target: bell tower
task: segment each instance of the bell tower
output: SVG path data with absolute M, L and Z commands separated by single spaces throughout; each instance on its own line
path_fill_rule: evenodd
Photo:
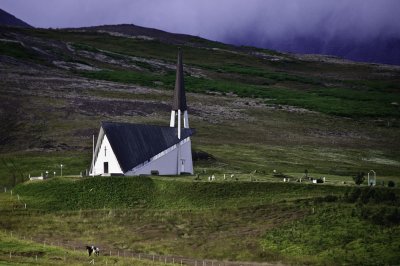
M 183 72 L 182 53 L 179 48 L 178 57 L 176 75 L 175 87 L 174 92 L 174 96 L 172 106 L 171 114 L 170 127 L 175 127 L 175 121 L 177 121 L 178 139 L 181 139 L 181 130 L 182 112 L 183 114 L 183 128 L 189 128 L 189 124 L 187 108 L 185 92 L 184 83 Z

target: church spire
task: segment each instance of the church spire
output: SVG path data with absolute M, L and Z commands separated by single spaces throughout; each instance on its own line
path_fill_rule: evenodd
M 182 54 L 180 48 L 178 52 L 178 57 L 176 75 L 176 79 L 174 92 L 174 96 L 172 106 L 170 125 L 170 127 L 175 127 L 175 119 L 177 116 L 178 137 L 180 140 L 181 136 L 181 117 L 182 111 L 184 115 L 183 120 L 184 124 L 184 128 L 189 128 L 189 125 L 187 108 L 185 92 L 184 83 L 183 71 Z
M 173 102 L 172 106 L 172 110 L 177 111 L 177 110 L 181 110 L 182 112 L 187 110 L 184 82 L 183 72 L 182 53 L 180 48 L 179 47 L 178 56 L 177 66 L 176 73 L 176 78 L 175 85 Z

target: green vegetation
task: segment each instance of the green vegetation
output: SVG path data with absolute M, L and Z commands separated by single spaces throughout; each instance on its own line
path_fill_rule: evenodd
M 222 44 L 224 49 L 204 49 L 204 47 L 217 47 L 218 43 L 208 41 L 198 38 L 191 38 L 194 42 L 198 43 L 199 47 L 188 46 L 184 47 L 186 65 L 197 68 L 206 76 L 200 78 L 187 75 L 186 80 L 188 91 L 200 93 L 211 91 L 226 93 L 232 92 L 242 97 L 252 97 L 268 99 L 268 103 L 272 103 L 296 106 L 332 115 L 356 117 L 400 117 L 399 105 L 391 104 L 400 102 L 398 77 L 386 78 L 369 75 L 374 70 L 365 66 L 353 65 L 350 71 L 358 75 L 360 79 L 350 79 L 346 77 L 349 70 L 347 64 L 342 67 L 330 64 L 321 64 L 304 62 L 290 58 L 275 62 L 271 62 L 249 55 L 250 48 L 240 49 Z M 57 30 L 32 30 L 19 30 L 26 34 L 50 40 L 59 40 L 71 43 L 72 47 L 78 51 L 87 51 L 98 54 L 103 54 L 117 60 L 125 60 L 127 56 L 143 57 L 150 60 L 154 59 L 174 65 L 177 45 L 163 43 L 157 40 L 142 40 L 111 36 L 105 33 L 93 32 L 80 32 Z M 75 62 L 87 62 L 102 69 L 101 71 L 79 71 L 79 74 L 88 78 L 135 84 L 152 87 L 172 88 L 174 81 L 174 73 L 146 62 L 128 60 L 134 65 L 141 67 L 146 71 L 140 72 L 125 69 L 117 64 L 111 64 L 91 58 L 67 54 L 65 50 L 45 47 L 45 50 L 50 50 L 64 60 Z M 17 43 L 4 43 L 0 53 L 24 59 L 36 56 Z M 275 55 L 277 54 L 267 50 L 253 49 L 266 54 Z M 316 75 L 317 70 L 327 75 Z
M 103 71 L 83 72 L 80 74 L 82 75 L 89 78 L 99 79 L 118 82 L 129 83 L 136 84 L 144 86 L 150 86 L 150 87 L 154 86 L 154 82 L 157 80 L 151 75 L 143 73 L 139 73 L 131 71 L 117 71 L 101 70 Z
M 45 175 L 48 170 L 50 178 L 54 176 L 54 172 L 56 172 L 56 176 L 60 176 L 61 172 L 60 164 L 63 164 L 63 175 L 78 175 L 81 171 L 84 172 L 90 164 L 90 154 L 85 154 L 73 152 L 65 153 L 64 154 L 56 153 L 47 154 L 45 153 L 32 152 L 30 153 L 9 153 L 0 155 L 0 187 L 7 186 L 12 187 L 21 182 L 27 180 L 29 175 L 34 176 L 40 176 L 41 174 Z
M 128 178 L 122 177 L 102 178 L 75 180 L 58 178 L 41 182 L 31 182 L 15 187 L 13 195 L 0 193 L 1 212 L 8 215 L 0 217 L 0 224 L 7 230 L 34 237 L 40 236 L 48 241 L 75 241 L 100 243 L 106 247 L 150 254 L 171 254 L 200 259 L 211 258 L 220 260 L 257 261 L 278 261 L 297 264 L 330 265 L 349 263 L 372 265 L 377 263 L 392 264 L 398 259 L 399 218 L 389 218 L 399 211 L 400 190 L 383 188 L 358 188 L 321 185 L 260 182 L 239 182 L 229 181 L 213 183 L 188 181 L 184 176 L 180 182 L 165 178 Z M 374 256 L 369 256 L 373 249 L 380 251 Z M 377 215 L 383 213 L 382 219 L 377 220 Z M 123 240 L 118 236 L 125 235 Z M 28 207 L 24 209 L 25 202 Z
M 28 49 L 24 47 L 21 43 L 17 42 L 10 42 L 0 41 L 0 54 L 20 59 L 34 60 L 38 60 L 41 58 L 40 57 Z
M 0 83 L 2 90 L 0 97 L 0 228 L 13 233 L 13 237 L 0 231 L 0 264 L 87 264 L 87 256 L 80 252 L 23 241 L 15 235 L 52 242 L 95 243 L 106 249 L 118 249 L 140 253 L 182 256 L 188 258 L 317 265 L 360 264 L 364 265 L 395 264 L 399 261 L 399 205 L 400 157 L 398 139 L 399 133 L 400 73 L 396 67 L 317 61 L 305 61 L 291 55 L 249 47 L 236 47 L 189 36 L 174 36 L 167 41 L 119 37 L 102 32 L 86 31 L 5 28 L 0 34 L 1 38 L 17 42 L 1 42 L 0 54 L 15 58 L 1 62 Z M 175 78 L 176 53 L 178 45 L 184 50 L 185 76 L 191 126 L 197 129 L 192 141 L 194 149 L 208 153 L 213 159 L 195 161 L 195 172 L 200 176 L 152 177 L 78 177 L 90 166 L 93 134 L 97 134 L 100 121 L 111 121 L 168 125 L 170 104 Z M 377 186 L 369 189 L 364 179 L 356 187 L 352 178 L 359 172 L 367 173 L 371 168 L 377 172 Z M 132 261 L 102 255 L 98 262 L 104 265 L 106 261 L 121 265 L 131 265 Z M 47 171 L 51 179 L 43 181 L 27 181 L 28 175 L 37 176 Z M 313 184 L 307 178 L 326 180 L 325 184 Z M 214 174 L 217 182 L 207 182 L 207 177 Z M 62 162 L 64 178 L 59 177 Z M 290 183 L 283 183 L 283 177 L 290 178 Z M 30 40 L 22 44 L 18 40 Z
M 29 241 L 22 240 L 4 233 L 5 232 L 0 232 L 0 264 L 3 265 L 87 265 L 90 261 L 84 248 L 80 247 L 81 251 L 74 251 L 60 247 L 57 247 Z M 95 263 L 119 265 L 132 265 L 132 264 L 141 266 L 150 265 L 166 265 L 163 263 L 154 262 L 139 260 L 136 258 L 128 258 L 113 256 L 107 257 L 103 256 L 94 257 Z
M 400 231 L 399 225 L 392 227 L 384 227 L 370 223 L 358 217 L 355 213 L 358 209 L 354 205 L 342 204 L 329 204 L 325 203 L 314 206 L 305 207 L 310 214 L 303 219 L 299 220 L 276 229 L 272 230 L 265 235 L 262 241 L 262 245 L 266 250 L 283 255 L 286 260 L 296 264 L 313 264 L 336 265 L 342 264 L 367 265 L 387 264 L 392 265 L 397 263 L 399 258 L 396 250 L 400 244 Z
M 398 106 L 390 103 L 395 102 L 400 102 L 400 95 L 397 93 L 388 93 L 376 90 L 368 91 L 354 91 L 342 88 L 317 88 L 304 91 L 284 87 L 252 85 L 224 80 L 214 80 L 203 78 L 199 78 L 188 76 L 185 80 L 188 92 L 204 93 L 210 91 L 225 93 L 233 93 L 241 97 L 246 97 L 268 99 L 267 103 L 272 103 L 296 106 L 311 110 L 333 115 L 356 117 L 378 117 L 385 116 L 400 117 L 400 110 Z M 160 87 L 157 82 L 161 82 L 162 86 L 168 88 L 172 89 L 175 81 L 174 73 L 169 72 L 167 75 L 156 75 L 148 73 L 142 73 L 131 71 L 103 70 L 102 71 L 82 72 L 80 74 L 86 77 L 111 81 L 134 84 L 151 87 Z M 308 84 L 314 82 L 302 78 L 289 76 L 283 73 L 264 74 L 275 82 L 265 81 L 274 84 L 278 81 L 295 81 Z M 244 72 L 247 75 L 259 72 L 248 70 Z
M 343 194 L 350 188 L 344 187 L 324 186 L 316 187 L 311 185 L 293 184 L 282 185 L 281 183 L 229 182 L 220 183 L 169 181 L 146 178 L 114 177 L 109 178 L 103 177 L 89 178 L 79 181 L 58 178 L 43 182 L 32 182 L 15 187 L 14 192 L 19 194 L 33 209 L 68 210 L 90 209 L 94 206 L 101 208 L 135 208 L 139 207 L 169 209 L 198 209 L 220 207 L 218 208 L 241 207 L 255 205 L 262 203 L 270 203 L 277 200 L 275 194 L 279 194 L 282 199 L 290 200 L 300 198 L 307 198 L 327 195 Z

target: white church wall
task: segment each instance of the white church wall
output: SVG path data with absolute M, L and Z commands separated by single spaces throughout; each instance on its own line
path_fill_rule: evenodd
M 152 171 L 158 171 L 159 175 L 178 175 L 178 150 L 177 145 L 174 146 L 166 150 L 166 153 L 163 152 L 158 155 L 154 156 L 148 163 L 141 167 L 132 171 L 128 171 L 125 175 L 129 176 L 142 175 L 150 175 Z M 182 161 L 180 162 L 179 167 L 184 170 L 183 172 L 189 173 L 193 174 L 193 169 L 191 149 L 191 142 L 189 137 L 179 144 L 180 154 L 181 154 L 180 159 L 183 160 L 183 167 L 182 165 Z
M 99 150 L 97 156 L 94 166 L 94 175 L 102 175 L 119 174 L 123 174 L 117 159 L 113 151 L 108 139 L 106 135 L 105 134 Z M 108 161 L 108 173 L 104 173 L 104 163 Z
M 185 160 L 183 166 L 182 165 L 182 161 L 180 166 L 181 168 L 180 172 L 181 171 L 182 172 L 193 174 L 193 162 L 192 158 L 191 141 L 189 137 L 187 141 L 188 142 L 183 143 L 183 145 L 181 145 L 181 159 L 183 159 Z

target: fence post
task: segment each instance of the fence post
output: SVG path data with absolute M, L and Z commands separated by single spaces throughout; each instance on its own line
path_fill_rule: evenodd
M 35 259 L 37 262 L 37 253 Z
M 110 255 L 110 257 L 112 253 L 110 249 L 110 253 L 109 251 Z
M 155 260 L 155 256 L 153 254 L 153 263 Z
M 12 258 L 12 254 L 10 250 L 9 258 L 10 256 L 10 260 Z

